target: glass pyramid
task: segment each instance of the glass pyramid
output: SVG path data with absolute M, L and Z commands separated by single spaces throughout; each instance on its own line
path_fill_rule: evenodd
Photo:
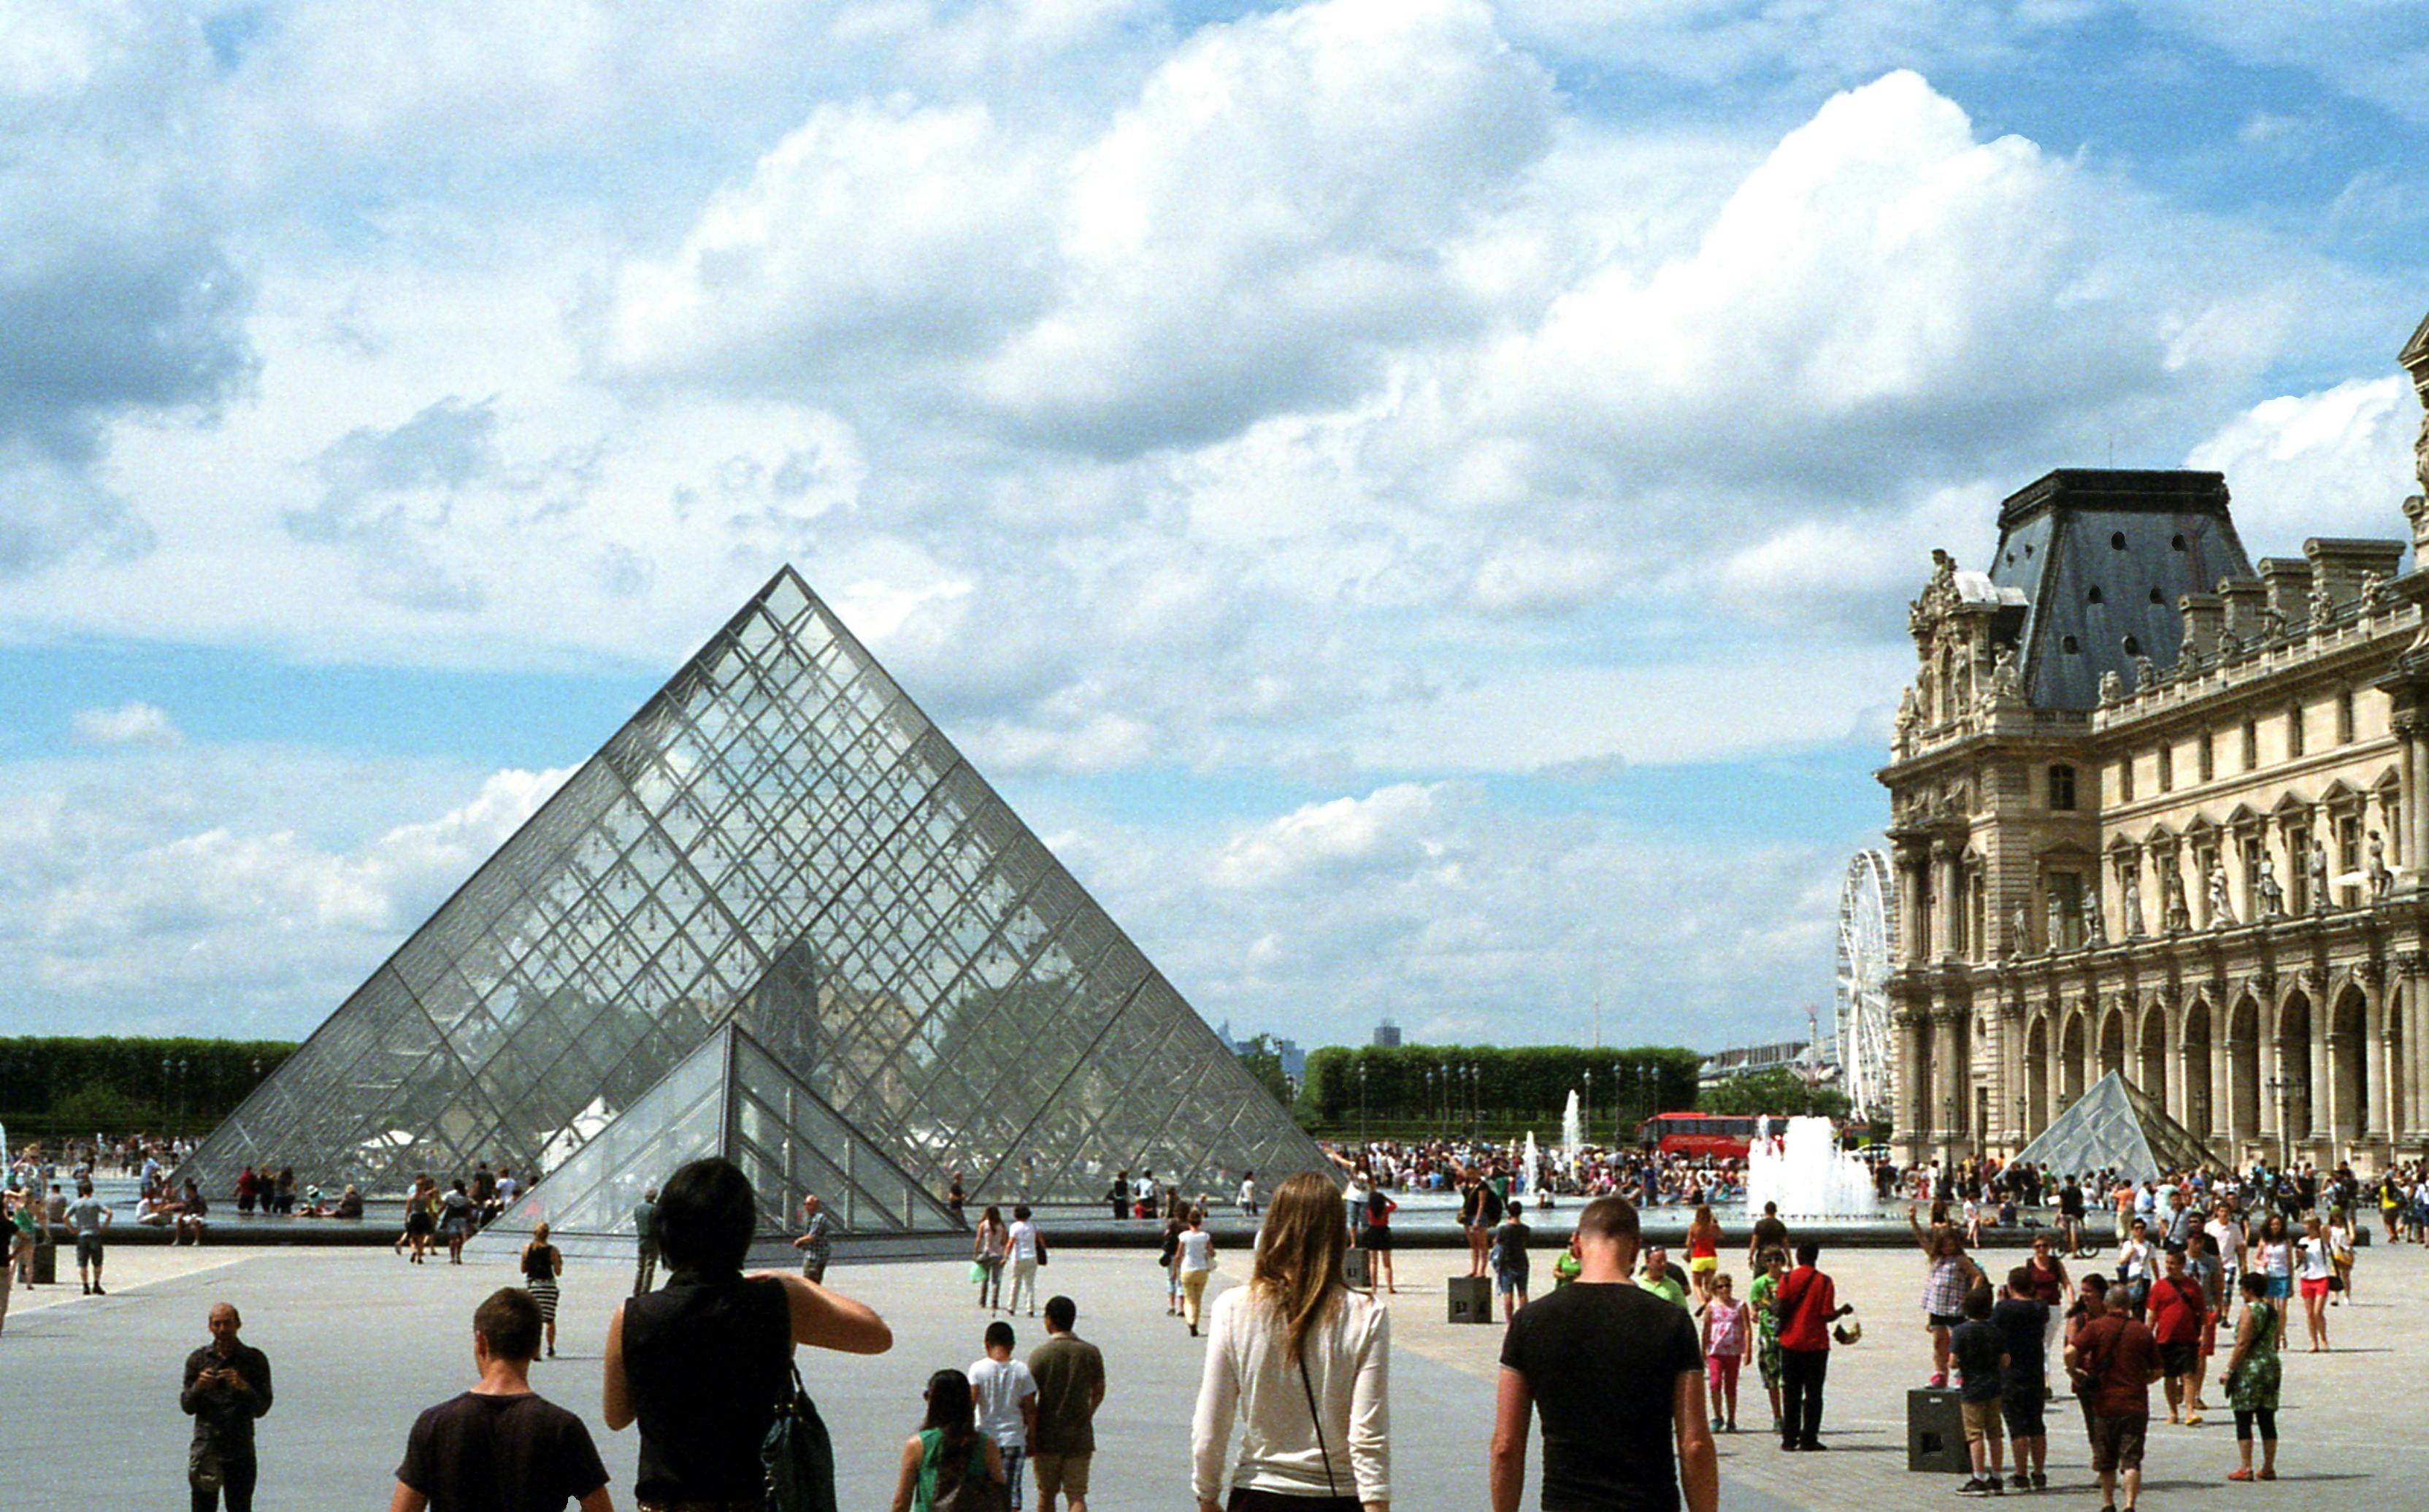
M 815 1191 L 840 1232 L 853 1234 L 967 1233 L 966 1224 L 885 1153 L 862 1136 L 746 1031 L 731 1024 L 715 1032 L 619 1116 L 604 1126 L 481 1233 L 478 1244 L 509 1253 L 543 1220 L 570 1253 L 630 1254 L 636 1205 L 680 1165 L 693 1159 L 720 1154 L 744 1170 L 759 1195 L 762 1236 L 788 1236 L 797 1229 L 800 1198 Z
M 936 1192 L 958 1171 L 974 1201 L 1098 1202 L 1117 1167 L 1150 1168 L 1186 1191 L 1228 1192 L 1247 1168 L 1280 1176 L 1331 1165 L 1131 942 L 790 567 L 784 568 L 212 1134 L 186 1167 L 210 1190 L 226 1190 L 242 1163 L 292 1164 L 306 1182 L 397 1196 L 422 1172 L 447 1176 L 485 1159 L 530 1178 L 557 1169 L 727 1023 L 737 1024 L 847 1123 Z
M 2201 1165 L 2224 1168 L 2197 1138 L 2171 1118 L 2156 1102 L 2117 1072 L 2109 1072 L 2051 1121 L 2044 1130 L 2013 1158 L 2065 1175 L 2112 1169 L 2134 1182 L 2155 1180 L 2167 1170 Z

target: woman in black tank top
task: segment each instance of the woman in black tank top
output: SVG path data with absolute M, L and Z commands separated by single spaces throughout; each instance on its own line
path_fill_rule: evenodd
M 686 1163 L 663 1185 L 656 1211 L 660 1252 L 671 1274 L 663 1289 L 628 1299 L 611 1321 L 605 1353 L 604 1419 L 613 1431 L 639 1422 L 641 1437 L 635 1493 L 640 1504 L 687 1503 L 743 1509 L 758 1507 L 765 1481 L 758 1453 L 779 1402 L 790 1389 L 788 1367 L 796 1342 L 857 1354 L 880 1354 L 891 1347 L 891 1330 L 867 1307 L 785 1273 L 742 1274 L 757 1221 L 757 1199 L 747 1177 L 728 1160 L 712 1159 Z

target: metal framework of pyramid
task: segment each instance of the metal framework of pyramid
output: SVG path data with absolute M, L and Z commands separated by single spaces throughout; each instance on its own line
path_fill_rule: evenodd
M 759 1232 L 772 1238 L 790 1234 L 804 1193 L 816 1192 L 837 1229 L 851 1235 L 967 1234 L 967 1224 L 887 1154 L 858 1132 L 737 1024 L 721 1027 L 481 1232 L 479 1248 L 504 1251 L 519 1247 L 540 1221 L 550 1224 L 553 1241 L 572 1254 L 629 1255 L 636 1229 L 635 1208 L 682 1163 L 711 1155 L 731 1159 L 750 1178 L 759 1200 Z
M 737 1024 L 848 1126 L 934 1192 L 959 1172 L 974 1201 L 1097 1202 L 1117 1168 L 1149 1168 L 1186 1190 L 1227 1191 L 1248 1168 L 1279 1176 L 1331 1165 L 1171 986 L 790 567 L 784 568 L 207 1139 L 185 1169 L 223 1191 L 244 1162 L 293 1165 L 306 1180 L 386 1196 L 486 1159 L 546 1179 L 728 1023 Z
M 2013 1159 L 2063 1175 L 2111 1169 L 2136 1182 L 2156 1179 L 2167 1170 L 2204 1165 L 2221 1169 L 2219 1159 L 2194 1136 L 2170 1117 L 2159 1104 L 2116 1071 L 2105 1075 L 2056 1118 Z

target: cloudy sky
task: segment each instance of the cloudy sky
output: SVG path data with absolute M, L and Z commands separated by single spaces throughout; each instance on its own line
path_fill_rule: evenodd
M 2429 301 L 2429 21 L 2387 0 L 2207 7 L 2182 0 L 1323 0 L 1293 8 L 1118 0 L 426 4 L 12 4 L 0 11 L 0 1011 L 9 1030 L 305 1033 L 782 561 L 817 585 L 1210 1018 L 1326 1043 L 1393 1014 L 1413 1032 L 1529 1043 L 1587 1033 L 1710 1045 L 1790 1034 L 1829 994 L 1837 878 L 1884 818 L 1873 770 L 1906 669 L 1902 612 L 1937 544 L 1979 562 L 1997 499 L 2055 465 L 2222 467 L 2256 555 L 2322 534 L 2396 534 L 2418 412 L 2391 360 Z

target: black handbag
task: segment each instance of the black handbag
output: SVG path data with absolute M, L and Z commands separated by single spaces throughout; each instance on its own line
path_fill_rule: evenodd
M 775 1416 L 764 1439 L 761 1454 L 765 1473 L 767 1512 L 837 1512 L 834 1457 L 830 1434 L 801 1381 L 797 1364 L 790 1368 L 791 1391 L 778 1402 Z
M 215 1450 L 207 1447 L 196 1446 L 190 1449 L 189 1467 L 189 1485 L 196 1492 L 216 1496 L 223 1489 L 224 1478 L 224 1464 Z

